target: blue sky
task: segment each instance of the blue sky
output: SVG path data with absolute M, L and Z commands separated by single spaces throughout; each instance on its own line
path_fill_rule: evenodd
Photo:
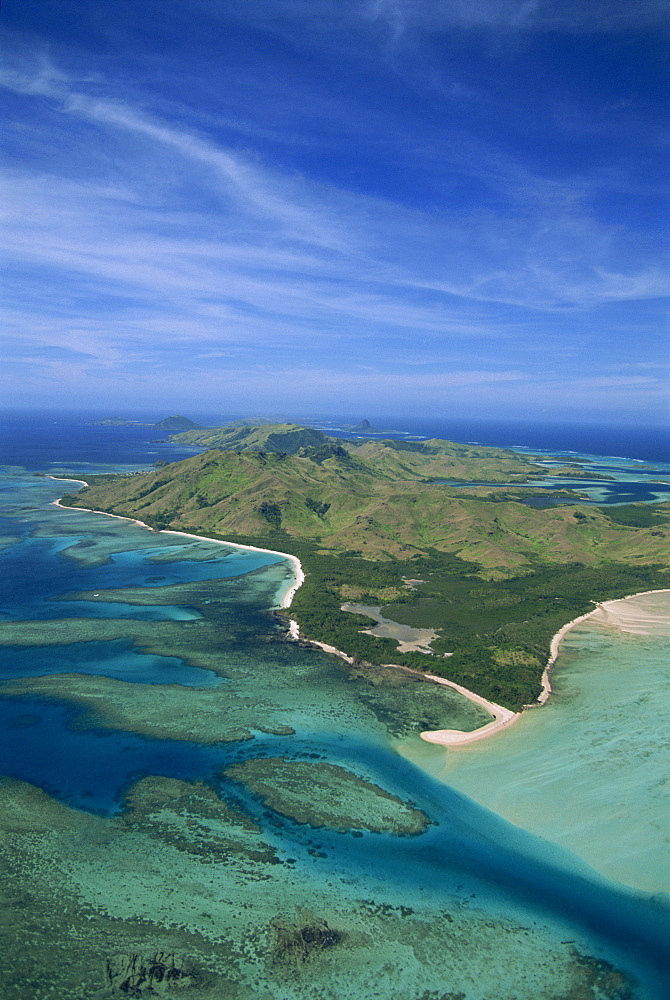
M 307 0 L 4 0 L 1 17 L 4 190 L 3 393 L 5 404 L 203 412 L 509 417 L 661 424 L 669 414 L 667 203 L 668 7 L 662 0 Z

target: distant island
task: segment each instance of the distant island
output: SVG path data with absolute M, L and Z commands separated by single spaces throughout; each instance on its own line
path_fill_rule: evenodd
M 567 622 L 594 609 L 596 603 L 641 591 L 669 587 L 670 503 L 604 507 L 579 505 L 579 495 L 563 484 L 546 494 L 547 500 L 563 499 L 560 505 L 537 507 L 525 502 L 537 494 L 533 479 L 565 476 L 566 469 L 544 467 L 511 450 L 441 441 L 342 440 L 292 423 L 190 429 L 173 439 L 209 450 L 145 474 L 90 477 L 90 486 L 61 502 L 137 519 L 156 529 L 166 528 L 293 554 L 301 561 L 306 577 L 289 610 L 302 640 L 316 640 L 349 655 L 353 671 L 390 663 L 445 677 L 514 712 L 537 701 L 553 635 Z M 414 630 L 421 641 L 406 642 Z
M 92 422 L 92 426 L 98 426 L 121 427 L 128 426 L 143 427 L 150 427 L 156 430 L 166 431 L 170 433 L 175 433 L 199 429 L 204 429 L 203 426 L 181 415 L 173 415 L 165 418 L 155 423 L 139 421 L 116 416 L 100 419 Z
M 113 427 L 136 426 L 153 426 L 145 422 L 125 418 L 116 416 L 100 419 L 91 422 L 91 426 L 108 426 Z
M 181 415 L 173 415 L 163 419 L 153 425 L 154 429 L 175 433 L 184 432 L 192 430 L 204 430 L 203 426 Z

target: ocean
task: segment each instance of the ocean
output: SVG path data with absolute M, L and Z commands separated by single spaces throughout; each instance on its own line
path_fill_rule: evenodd
M 577 454 L 590 454 L 635 459 L 639 461 L 670 461 L 670 431 L 667 423 L 647 426 L 627 426 L 595 424 L 580 422 L 551 423 L 541 420 L 527 420 L 444 418 L 394 417 L 375 418 L 374 425 L 382 433 L 387 430 L 428 438 L 435 438 L 500 447 L 529 449 L 535 452 L 557 453 L 562 455 Z M 315 421 L 325 427 L 342 427 L 347 423 L 346 419 Z
M 93 427 L 88 414 L 14 414 L 0 418 L 0 579 L 1 849 L 3 853 L 2 994 L 18 1000 L 165 995 L 178 985 L 195 997 L 366 1000 L 657 1000 L 668 995 L 670 919 L 667 843 L 667 767 L 663 706 L 667 706 L 668 600 L 651 597 L 654 628 L 624 633 L 610 622 L 589 620 L 567 634 L 554 673 L 556 694 L 548 704 L 490 742 L 449 753 L 416 739 L 425 685 L 376 686 L 350 674 L 336 657 L 291 643 L 271 612 L 294 579 L 291 563 L 280 556 L 154 532 L 122 520 L 54 506 L 55 499 L 76 487 L 47 477 L 122 470 L 130 472 L 194 453 L 156 439 L 151 427 Z M 659 483 L 670 471 L 659 431 L 597 438 L 597 430 L 508 427 L 464 425 L 462 438 L 442 425 L 387 421 L 398 437 L 443 436 L 557 454 L 583 452 L 615 479 L 580 483 L 590 503 L 664 499 Z M 476 728 L 482 721 L 474 707 L 446 689 L 438 694 L 445 728 Z

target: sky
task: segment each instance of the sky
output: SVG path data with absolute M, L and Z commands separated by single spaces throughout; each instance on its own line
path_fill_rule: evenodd
M 668 311 L 668 87 L 670 10 L 664 0 L 157 0 L 4 0 L 0 16 L 0 78 L 3 131 L 2 397 L 5 405 L 131 411 L 323 414 L 514 418 L 659 425 L 670 417 Z

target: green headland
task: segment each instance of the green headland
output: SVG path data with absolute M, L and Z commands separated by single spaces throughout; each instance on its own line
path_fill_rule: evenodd
M 522 502 L 537 491 L 530 483 L 547 477 L 547 469 L 512 451 L 436 440 L 417 442 L 382 440 L 345 441 L 293 424 L 232 425 L 182 433 L 173 439 L 209 450 L 145 474 L 93 477 L 80 493 L 64 497 L 62 503 L 139 519 L 157 529 L 171 529 L 291 553 L 300 559 L 307 578 L 291 604 L 290 617 L 298 622 L 301 638 L 322 641 L 354 657 L 354 667 L 392 663 L 444 676 L 497 703 L 516 710 L 537 700 L 552 637 L 565 622 L 594 609 L 594 603 L 645 590 L 669 588 L 670 503 L 607 508 L 579 505 L 579 494 L 556 484 L 564 505 L 536 508 Z M 342 608 L 351 603 L 379 608 L 381 616 L 398 624 L 437 633 L 428 651 L 400 650 L 396 639 L 367 634 L 375 620 Z M 582 472 L 574 466 L 551 469 L 557 479 Z

